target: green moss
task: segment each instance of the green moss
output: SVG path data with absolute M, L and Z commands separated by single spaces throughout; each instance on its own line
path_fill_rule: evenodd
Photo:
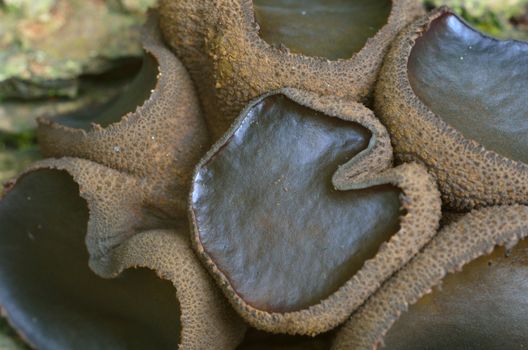
M 6 320 L 0 318 L 0 349 L 5 350 L 28 350 L 31 349 L 22 342 L 22 341 L 12 329 L 8 324 Z
M 512 24 L 511 19 L 524 14 L 528 12 L 528 0 L 425 0 L 424 3 L 427 7 L 431 8 L 443 5 L 447 5 L 466 20 L 480 30 L 498 38 L 510 38 L 522 40 L 528 40 L 528 31 L 524 28 L 517 28 Z
M 40 155 L 37 149 L 36 142 L 35 132 L 31 130 L 16 134 L 4 133 L 0 132 L 0 183 L 12 178 L 22 171 L 34 161 L 40 158 Z M 0 349 L 4 349 L 1 346 Z
M 72 96 L 76 95 L 78 87 L 77 77 L 82 74 L 98 74 L 116 66 L 116 59 L 141 55 L 141 48 L 139 43 L 140 27 L 147 7 L 154 4 L 154 0 L 115 1 L 81 0 L 4 0 L 4 6 L 0 6 L 0 97 L 23 97 Z

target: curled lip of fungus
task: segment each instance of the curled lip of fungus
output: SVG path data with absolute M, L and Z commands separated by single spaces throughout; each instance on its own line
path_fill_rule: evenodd
M 397 157 L 404 161 L 421 161 L 436 175 L 445 204 L 454 209 L 467 209 L 491 205 L 522 203 L 528 202 L 528 145 L 526 136 L 528 103 L 525 85 L 528 75 L 528 43 L 516 41 L 500 41 L 486 36 L 470 27 L 447 8 L 440 8 L 413 23 L 396 38 L 384 62 L 376 89 L 375 100 L 377 114 L 389 130 Z
M 357 103 L 293 89 L 283 89 L 260 97 L 249 104 L 227 133 L 220 139 L 200 162 L 194 175 L 190 198 L 190 218 L 193 228 L 193 246 L 238 313 L 255 328 L 270 332 L 306 335 L 314 335 L 330 330 L 341 323 L 378 288 L 380 284 L 412 257 L 436 232 L 440 215 L 440 197 L 433 180 L 421 166 L 410 163 L 391 169 L 392 151 L 387 132 L 370 110 Z
M 39 145 L 44 156 L 57 158 L 71 157 L 76 159 L 51 161 L 52 166 L 58 163 L 85 163 L 94 165 L 86 166 L 85 173 L 75 174 L 76 180 L 88 183 L 101 176 L 107 179 L 96 185 L 97 194 L 92 195 L 92 213 L 100 222 L 89 223 L 88 242 L 91 267 L 97 270 L 104 270 L 104 258 L 111 249 L 134 233 L 153 225 L 169 227 L 176 221 L 186 218 L 187 198 L 193 168 L 209 145 L 209 137 L 200 112 L 192 83 L 184 67 L 178 60 L 162 43 L 157 27 L 157 17 L 151 15 L 144 32 L 143 41 L 146 58 L 139 74 L 124 94 L 112 104 L 92 115 L 87 115 L 82 118 L 67 115 L 52 119 L 40 119 L 38 133 Z M 112 208 L 112 213 L 104 213 L 106 208 Z M 79 166 L 70 166 L 74 172 Z M 91 234 L 92 227 L 98 234 Z
M 40 120 L 39 137 L 43 153 L 51 158 L 36 163 L 15 181 L 7 185 L 5 197 L 0 202 L 0 270 L 0 303 L 7 318 L 27 341 L 40 349 L 115 349 L 179 348 L 183 349 L 232 348 L 241 340 L 245 328 L 190 248 L 186 202 L 193 169 L 208 144 L 208 137 L 189 76 L 179 61 L 161 42 L 155 13 L 151 13 L 143 34 L 146 59 L 142 71 L 126 93 L 138 107 L 134 111 L 131 104 L 119 105 L 127 100 L 123 98 L 76 123 L 66 116 Z
M 367 2 L 363 0 L 343 1 L 305 1 L 302 8 L 295 9 L 302 15 L 290 16 L 281 16 L 280 11 L 292 11 L 290 2 L 257 0 L 209 0 L 199 1 L 189 0 L 175 1 L 165 0 L 160 2 L 161 26 L 165 39 L 183 61 L 196 83 L 207 120 L 214 137 L 220 137 L 250 100 L 270 91 L 290 87 L 316 92 L 322 95 L 333 95 L 358 100 L 366 98 L 372 89 L 384 56 L 392 39 L 411 21 L 423 12 L 421 2 L 414 0 L 378 0 Z M 327 57 L 315 57 L 299 53 L 293 53 L 283 46 L 270 45 L 267 41 L 284 43 L 295 49 L 294 44 L 300 45 L 298 51 L 312 53 L 314 49 L 308 43 L 316 41 L 321 45 L 331 45 L 331 48 L 315 48 L 316 54 L 331 54 L 336 48 L 331 43 L 345 43 L 343 59 L 331 60 Z M 354 26 L 350 23 L 362 21 L 361 17 L 374 19 L 369 25 Z M 310 32 L 323 18 L 327 24 L 325 30 Z M 338 11 L 312 15 L 313 11 L 332 8 L 337 7 Z M 342 13 L 354 17 L 356 21 L 346 21 Z M 382 26 L 373 34 L 372 26 Z M 344 32 L 333 39 L 333 32 Z M 354 36 L 354 39 L 346 40 L 346 36 Z M 289 23 L 293 17 L 296 23 Z
M 513 349 L 528 344 L 528 303 L 526 290 L 528 247 L 528 207 L 520 205 L 491 207 L 475 210 L 442 228 L 432 241 L 403 268 L 387 281 L 351 318 L 340 330 L 333 345 L 333 350 L 358 349 L 377 349 L 379 345 L 384 343 L 387 349 Z M 432 289 L 442 282 L 442 289 Z

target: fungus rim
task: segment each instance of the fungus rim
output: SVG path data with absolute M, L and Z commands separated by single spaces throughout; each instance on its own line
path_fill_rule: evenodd
M 161 14 L 161 28 L 166 41 L 188 67 L 194 81 L 199 82 L 198 90 L 209 128 L 216 140 L 224 134 L 238 114 L 251 100 L 267 92 L 287 87 L 309 90 L 326 95 L 332 94 L 352 99 L 356 101 L 364 100 L 373 92 L 375 81 L 383 62 L 384 55 L 389 49 L 390 44 L 400 31 L 418 16 L 424 14 L 424 9 L 418 0 L 395 0 L 387 24 L 366 42 L 362 49 L 349 59 L 331 60 L 323 58 L 296 54 L 270 46 L 259 34 L 252 0 L 230 0 L 193 2 L 189 0 L 178 2 L 163 0 L 160 2 Z M 240 17 L 241 21 L 229 21 L 234 15 Z M 204 21 L 198 22 L 191 19 L 202 17 Z M 190 30 L 194 35 L 188 36 Z
M 469 141 L 470 151 L 483 153 L 484 157 L 501 158 L 509 161 L 524 167 L 528 170 L 528 163 L 514 160 L 502 155 L 491 149 L 488 149 L 475 140 L 466 137 L 457 129 L 444 120 L 430 109 L 416 94 L 409 81 L 407 64 L 405 64 L 406 69 L 404 75 L 400 75 L 401 80 L 409 86 L 411 90 L 403 89 L 402 93 L 410 100 L 413 100 L 418 105 L 418 109 L 427 112 L 422 116 L 440 129 L 445 131 L 457 141 L 461 143 Z M 495 42 L 514 42 L 521 43 L 528 46 L 527 42 L 511 39 L 498 39 L 484 33 L 474 28 L 466 21 L 446 6 L 442 6 L 437 9 L 432 11 L 427 17 L 427 22 L 421 21 L 414 26 L 411 36 L 412 44 L 409 48 L 408 55 L 406 49 L 405 56 L 400 57 L 402 63 L 408 63 L 409 58 L 417 38 L 421 37 L 423 33 L 428 31 L 432 22 L 444 16 L 452 16 L 455 18 L 469 30 L 488 40 Z
M 433 287 L 439 285 L 447 274 L 459 271 L 467 264 L 480 257 L 491 253 L 495 248 L 503 246 L 508 249 L 516 245 L 519 241 L 528 237 L 528 206 L 514 205 L 497 206 L 474 210 L 458 218 L 442 228 L 432 240 L 400 270 L 384 283 L 351 317 L 338 332 L 331 350 L 362 349 L 376 349 L 383 344 L 383 339 L 392 326 L 409 307 L 425 295 L 432 292 Z M 481 236 L 475 239 L 472 226 L 478 223 L 492 227 Z M 457 243 L 462 246 L 463 250 L 450 249 L 448 254 L 444 253 L 446 249 Z M 425 266 L 434 261 L 428 274 L 423 273 Z M 513 218 L 517 219 L 511 227 L 506 227 L 505 223 L 511 223 Z M 416 274 L 420 274 L 423 278 L 417 282 L 415 278 Z
M 177 300 L 179 307 L 180 332 L 178 345 L 192 349 L 200 344 L 218 343 L 218 336 L 226 336 L 221 340 L 223 344 L 238 344 L 243 338 L 246 327 L 223 299 L 220 292 L 193 252 L 187 233 L 182 233 L 180 228 L 171 229 L 152 229 L 141 232 L 126 240 L 113 249 L 112 253 L 107 257 L 108 267 L 93 266 L 87 260 L 87 265 L 99 278 L 108 279 L 116 278 L 126 271 L 137 269 L 146 269 L 155 274 L 160 280 L 169 282 L 174 289 L 174 296 Z M 61 159 L 47 159 L 36 163 L 13 180 L 8 183 L 3 197 L 15 189 L 17 181 L 26 175 L 43 170 L 65 172 L 78 187 L 78 196 L 87 204 L 87 227 L 94 217 L 93 204 L 94 200 L 84 188 L 83 184 L 79 177 L 78 170 L 75 164 L 67 163 L 74 158 L 63 158 Z M 4 307 L 0 304 L 0 316 L 5 318 L 11 326 L 13 325 Z M 169 266 L 165 266 L 159 261 L 162 256 L 171 257 Z M 34 347 L 19 329 L 13 327 L 26 343 Z M 190 273 L 189 269 L 180 269 L 185 262 L 195 273 Z M 211 326 L 215 324 L 221 327 L 214 327 L 215 332 L 211 332 L 206 326 Z M 148 250 L 154 248 L 157 254 L 145 254 Z M 202 299 L 194 299 L 199 291 L 202 295 Z M 204 327 L 203 316 L 207 316 L 207 321 Z M 87 228 L 85 241 L 90 232 Z M 196 304 L 200 313 L 190 312 L 196 311 Z M 196 332 L 202 335 L 197 337 Z M 189 231 L 185 225 L 185 230 Z
M 147 20 L 142 29 L 141 36 L 141 40 L 143 51 L 143 56 L 149 56 L 156 62 L 157 66 L 156 83 L 154 87 L 150 92 L 147 99 L 143 101 L 131 111 L 123 115 L 119 116 L 119 120 L 115 120 L 108 125 L 104 127 L 96 123 L 91 123 L 91 128 L 87 130 L 66 125 L 44 116 L 37 118 L 38 128 L 45 128 L 56 129 L 63 132 L 72 133 L 78 133 L 83 137 L 95 137 L 99 134 L 106 131 L 110 132 L 114 129 L 118 129 L 127 124 L 132 123 L 141 118 L 142 114 L 152 107 L 154 101 L 164 95 L 160 90 L 169 84 L 163 73 L 171 66 L 167 58 L 174 55 L 163 45 L 159 28 L 159 14 L 154 10 L 150 9 L 147 16 Z
M 268 93 L 250 102 L 228 130 L 199 162 L 194 173 L 193 182 L 189 196 L 189 220 L 191 224 L 191 239 L 194 250 L 212 275 L 236 311 L 252 326 L 258 329 L 274 333 L 286 333 L 294 335 L 315 335 L 329 330 L 339 325 L 377 289 L 379 285 L 417 253 L 435 234 L 440 218 L 440 197 L 433 179 L 422 166 L 415 163 L 403 165 L 390 169 L 392 153 L 388 134 L 371 111 L 357 103 L 294 89 L 287 88 Z M 400 229 L 378 248 L 377 254 L 371 259 L 366 260 L 358 271 L 336 291 L 318 303 L 304 309 L 283 313 L 260 310 L 246 303 L 238 294 L 227 277 L 208 254 L 201 241 L 192 200 L 195 189 L 195 180 L 200 170 L 223 146 L 243 122 L 250 109 L 265 98 L 279 93 L 301 105 L 323 113 L 328 116 L 358 123 L 372 132 L 372 139 L 377 135 L 373 145 L 370 141 L 369 146 L 337 171 L 333 181 L 340 190 L 362 189 L 378 185 L 387 184 L 393 185 L 401 190 L 400 203 L 405 212 L 399 217 Z M 414 247 L 409 247 L 404 237 L 416 232 L 419 240 Z M 424 221 L 423 226 L 415 225 L 416 218 L 421 216 Z M 364 111 L 362 115 L 352 109 L 360 105 Z M 359 288 L 368 285 L 365 291 L 358 292 Z M 355 171 L 356 164 L 361 171 Z
M 528 181 L 528 164 L 505 157 L 492 150 L 486 148 L 476 141 L 465 137 L 460 132 L 430 110 L 415 93 L 410 83 L 408 75 L 408 61 L 416 40 L 426 31 L 434 20 L 447 15 L 455 16 L 458 20 L 471 30 L 483 37 L 493 41 L 504 42 L 520 42 L 516 40 L 500 40 L 487 35 L 475 29 L 446 6 L 441 6 L 416 20 L 399 33 L 385 58 L 375 90 L 375 109 L 379 117 L 391 132 L 396 157 L 404 162 L 417 161 L 427 166 L 436 176 L 442 195 L 442 199 L 449 208 L 466 210 L 490 205 L 513 204 L 519 202 L 528 204 L 528 189 L 520 186 L 523 181 L 511 180 L 518 175 Z M 422 146 L 432 138 L 439 140 L 441 144 L 448 142 L 460 146 L 456 153 L 471 163 L 469 171 L 477 178 L 469 181 L 467 175 L 458 174 L 449 166 L 451 150 L 445 154 L 441 154 L 433 146 L 431 151 L 424 151 Z M 435 134 L 424 135 L 420 130 L 401 130 L 401 126 L 408 122 L 421 122 L 430 127 Z M 493 178 L 498 179 L 516 190 L 500 190 L 498 185 L 490 186 Z M 482 163 L 486 167 L 487 173 L 482 170 Z
M 358 60 L 358 55 L 364 51 L 377 51 L 379 49 L 375 43 L 388 36 L 393 29 L 398 23 L 398 16 L 407 9 L 403 1 L 391 0 L 390 10 L 384 24 L 377 30 L 375 34 L 367 38 L 364 44 L 359 51 L 354 52 L 350 57 L 345 58 L 329 59 L 322 56 L 313 56 L 300 53 L 295 53 L 288 51 L 282 50 L 270 44 L 259 35 L 259 25 L 255 15 L 255 8 L 253 0 L 249 0 L 247 6 L 242 5 L 241 27 L 246 28 L 247 38 L 245 41 L 249 46 L 253 46 L 257 50 L 264 50 L 272 55 L 277 57 L 286 56 L 301 57 L 308 61 L 312 60 L 318 62 L 324 63 L 345 62 L 354 62 Z

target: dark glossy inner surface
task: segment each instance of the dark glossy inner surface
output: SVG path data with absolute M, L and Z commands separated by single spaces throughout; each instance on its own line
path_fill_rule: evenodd
M 180 313 L 175 290 L 171 284 L 158 278 L 153 271 L 142 269 L 128 270 L 115 279 L 107 280 L 97 277 L 88 267 L 88 256 L 84 243 L 88 213 L 86 202 L 79 197 L 78 187 L 67 173 L 43 169 L 20 178 L 15 188 L 0 201 L 0 303 L 8 314 L 12 323 L 33 345 L 42 350 L 161 349 L 176 349 L 179 343 Z
M 98 124 L 105 127 L 113 123 L 119 122 L 123 116 L 134 111 L 148 100 L 157 83 L 158 68 L 159 66 L 156 59 L 151 55 L 145 52 L 141 68 L 135 78 L 129 83 L 119 95 L 110 101 L 104 104 L 95 106 L 62 116 L 55 118 L 55 121 L 66 126 L 88 130 L 90 129 L 93 123 Z
M 392 0 L 253 0 L 256 20 L 260 27 L 260 36 L 271 45 L 276 46 L 284 45 L 292 52 L 312 56 L 323 57 L 332 60 L 349 58 L 363 47 L 368 39 L 376 34 L 387 22 L 392 6 Z
M 408 77 L 415 94 L 438 116 L 462 133 L 465 137 L 476 141 L 485 147 L 511 159 L 528 163 L 528 44 L 523 42 L 509 41 L 500 41 L 484 36 L 469 27 L 454 15 L 446 14 L 432 22 L 430 29 L 418 38 L 409 58 L 408 67 Z
M 444 279 L 441 289 L 435 289 L 433 293 L 425 296 L 397 321 L 389 332 L 385 340 L 386 350 L 482 350 L 523 349 L 528 348 L 528 240 L 526 239 L 520 243 L 507 255 L 503 248 L 498 248 L 490 255 L 484 256 L 465 266 L 462 272 L 449 275 Z
M 375 255 L 380 244 L 398 230 L 400 213 L 399 190 L 389 186 L 380 186 L 360 191 L 339 192 L 332 188 L 331 178 L 336 169 L 366 147 L 370 138 L 369 132 L 358 124 L 327 116 L 298 104 L 281 95 L 275 95 L 265 99 L 250 109 L 240 126 L 227 142 L 197 174 L 192 195 L 192 203 L 202 244 L 213 260 L 229 279 L 233 287 L 246 302 L 260 309 L 281 312 L 303 309 L 329 296 L 355 274 L 365 261 Z
M 271 334 L 251 328 L 246 333 L 245 338 L 236 350 L 330 350 L 333 332 L 321 334 L 315 337 L 305 336 L 295 336 L 280 334 Z

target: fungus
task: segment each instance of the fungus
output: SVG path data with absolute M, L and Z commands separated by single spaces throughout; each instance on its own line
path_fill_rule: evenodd
M 54 122 L 68 127 L 81 129 L 88 131 L 96 124 L 102 127 L 106 127 L 111 124 L 119 122 L 122 117 L 135 111 L 137 107 L 143 105 L 150 97 L 155 88 L 158 80 L 159 66 L 157 59 L 149 53 L 144 51 L 141 67 L 139 71 L 132 81 L 124 87 L 122 91 L 110 100 L 106 102 L 87 109 L 83 109 L 76 111 L 54 118 Z
M 253 0 L 255 19 L 259 26 L 259 35 L 271 46 L 278 47 L 285 46 L 293 53 L 297 53 L 309 56 L 324 57 L 331 60 L 348 59 L 361 49 L 369 38 L 374 36 L 387 22 L 392 4 L 390 0 L 334 0 L 330 1 L 312 0 L 300 2 L 294 2 L 286 0 Z
M 313 335 L 329 330 L 345 320 L 383 281 L 398 269 L 434 235 L 438 224 L 440 205 L 436 188 L 425 170 L 414 163 L 386 170 L 392 155 L 386 132 L 369 110 L 355 103 L 296 90 L 287 89 L 265 95 L 250 103 L 230 129 L 199 163 L 192 183 L 190 215 L 193 227 L 195 248 L 235 308 L 252 326 L 266 331 Z M 333 179 L 342 191 L 332 189 L 332 176 L 338 166 L 350 159 Z M 373 174 L 372 169 L 381 170 L 382 174 Z
M 103 120 L 97 114 L 74 125 L 67 117 L 40 120 L 39 136 L 43 153 L 53 157 L 36 163 L 15 182 L 9 184 L 7 193 L 0 203 L 0 259 L 2 263 L 0 303 L 14 326 L 30 343 L 41 349 L 146 348 L 179 348 L 183 349 L 232 348 L 241 340 L 245 327 L 214 285 L 213 281 L 198 261 L 190 247 L 186 203 L 193 167 L 209 141 L 190 79 L 180 62 L 161 43 L 155 13 L 151 15 L 142 36 L 150 67 L 155 61 L 159 71 L 157 83 L 149 98 L 133 112 L 118 117 L 116 109 Z M 133 100 L 141 103 L 141 92 Z M 137 266 L 148 270 L 126 270 Z
M 88 212 L 87 204 L 79 195 L 77 184 L 66 173 L 52 170 L 40 170 L 23 175 L 0 203 L 0 300 L 3 312 L 26 341 L 39 349 L 144 349 L 152 347 L 158 349 L 175 349 L 180 341 L 180 307 L 173 287 L 147 270 L 138 269 L 128 270 L 113 280 L 100 279 L 88 267 L 88 256 L 84 242 Z
M 475 30 L 446 8 L 442 8 L 416 21 L 399 35 L 385 61 L 376 90 L 375 103 L 379 116 L 390 131 L 397 156 L 404 161 L 421 161 L 436 174 L 445 203 L 454 209 L 468 209 L 486 205 L 524 203 L 528 201 L 528 169 L 527 160 L 528 142 L 525 136 L 528 126 L 525 116 L 528 109 L 528 101 L 524 85 L 528 76 L 528 44 L 516 41 L 500 41 L 489 37 Z
M 363 0 L 346 1 L 347 7 L 365 12 L 348 12 L 354 19 L 361 17 L 374 19 L 369 25 L 354 26 L 353 30 L 342 36 L 354 37 L 346 41 L 345 47 L 336 48 L 352 55 L 340 54 L 344 59 L 332 60 L 334 55 L 323 48 L 317 49 L 316 54 L 324 53 L 323 57 L 292 53 L 288 50 L 265 41 L 286 40 L 281 37 L 272 39 L 268 36 L 271 27 L 265 23 L 272 18 L 263 10 L 261 1 L 237 0 L 174 1 L 165 0 L 160 2 L 160 20 L 164 37 L 188 69 L 197 87 L 207 120 L 214 137 L 218 138 L 224 133 L 243 107 L 252 99 L 267 92 L 286 87 L 291 87 L 316 92 L 323 95 L 332 95 L 358 100 L 366 98 L 372 89 L 384 56 L 390 43 L 399 31 L 423 11 L 421 3 L 415 0 L 391 1 L 388 9 L 386 5 L 374 6 L 388 3 L 380 0 L 369 2 L 370 6 L 359 6 L 368 3 Z M 302 14 L 294 18 L 295 24 L 289 21 L 280 22 L 281 27 L 272 29 L 276 33 L 282 33 L 293 25 L 300 27 L 305 23 Z M 326 28 L 316 36 L 326 43 L 330 42 L 332 29 Z M 282 43 L 291 48 L 298 47 L 304 39 L 300 38 Z M 331 27 L 340 28 L 333 14 L 328 16 Z M 332 8 L 337 2 L 326 2 L 321 7 Z M 379 26 L 384 23 L 374 35 L 370 28 Z M 347 26 L 356 21 L 338 21 Z M 260 24 L 261 32 L 255 17 L 255 7 Z M 359 50 L 356 40 L 365 44 Z M 314 24 L 311 20 L 309 24 L 313 29 Z
M 333 349 L 375 349 L 384 342 L 388 349 L 511 349 L 528 344 L 528 300 L 526 291 L 528 247 L 528 207 L 516 205 L 493 207 L 473 211 L 444 227 L 427 246 L 378 290 L 351 318 L 339 331 Z M 442 288 L 431 290 L 442 282 Z
M 209 143 L 207 131 L 200 112 L 192 83 L 182 64 L 163 44 L 157 26 L 157 17 L 153 13 L 144 29 L 143 40 L 146 60 L 142 72 L 128 90 L 136 103 L 143 104 L 123 116 L 116 113 L 130 111 L 126 95 L 116 100 L 117 107 L 111 106 L 92 115 L 88 115 L 74 126 L 70 116 L 39 120 L 39 143 L 42 153 L 49 157 L 72 157 L 85 159 L 98 164 L 86 165 L 86 174 L 79 174 L 88 188 L 100 188 L 98 195 L 100 211 L 113 206 L 112 213 L 103 213 L 99 216 L 104 222 L 93 224 L 97 229 L 97 237 L 89 233 L 89 248 L 92 267 L 114 246 L 131 235 L 153 225 L 169 227 L 177 220 L 186 219 L 187 197 L 193 168 L 205 151 Z M 93 181 L 104 173 L 106 177 L 104 187 Z M 152 77 L 158 77 L 154 90 L 150 90 Z M 145 87 L 149 95 L 148 100 L 137 99 L 146 95 Z M 106 126 L 99 125 L 102 114 Z M 133 193 L 128 186 L 135 187 Z
M 510 100 L 503 88 L 505 79 L 519 85 L 524 73 L 524 43 L 495 41 L 474 31 L 445 8 L 429 14 L 402 32 L 387 58 L 376 92 L 376 107 L 392 134 L 358 101 L 367 98 L 391 39 L 422 10 L 417 0 L 325 1 L 323 12 L 335 6 L 346 6 L 347 12 L 314 18 L 308 12 L 323 1 L 304 2 L 299 16 L 284 21 L 281 10 L 291 11 L 287 2 L 264 0 L 162 1 L 162 19 L 165 37 L 191 70 L 215 138 L 221 135 L 235 118 L 235 122 L 200 161 L 210 142 L 189 75 L 173 54 L 163 45 L 154 13 L 150 17 L 143 35 L 145 54 L 142 70 L 125 92 L 110 103 L 83 113 L 39 120 L 39 141 L 47 159 L 36 163 L 8 186 L 0 205 L 0 303 L 3 313 L 28 343 L 43 349 L 143 348 L 235 349 L 247 328 L 240 316 L 253 326 L 237 349 L 373 349 L 384 340 L 393 349 L 473 347 L 509 347 L 526 342 L 528 301 L 518 290 L 525 279 L 528 208 L 519 204 L 444 215 L 440 233 L 441 199 L 433 178 L 421 164 L 412 162 L 393 167 L 392 140 L 401 161 L 415 160 L 428 166 L 440 182 L 446 204 L 455 209 L 525 201 L 525 142 L 505 115 L 519 113 L 527 106 L 520 93 Z M 340 38 L 352 37 L 346 46 L 330 31 L 318 31 L 316 26 L 333 26 Z M 376 27 L 372 32 L 350 21 L 352 14 Z M 507 68 L 487 80 L 472 73 Z M 474 60 L 483 64 L 453 69 L 454 62 Z M 508 258 L 501 249 L 488 256 L 496 246 L 515 247 Z M 457 101 L 452 107 L 437 102 L 439 96 Z M 468 101 L 489 108 L 474 112 Z M 424 296 L 444 279 L 444 288 Z M 490 298 L 477 297 L 484 284 Z M 465 92 L 452 95 L 452 83 Z M 279 12 L 270 13 L 270 4 L 278 4 Z M 302 37 L 317 32 L 312 43 Z M 467 85 L 480 87 L 468 93 Z M 453 52 L 464 54 L 452 61 Z

